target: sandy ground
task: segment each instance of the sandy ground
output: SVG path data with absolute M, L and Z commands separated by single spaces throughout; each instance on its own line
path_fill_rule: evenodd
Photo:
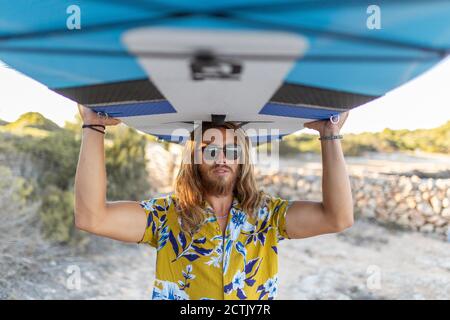
M 426 154 L 417 152 L 408 154 L 402 153 L 391 153 L 387 154 L 377 153 L 373 153 L 367 152 L 364 157 L 355 157 L 345 156 L 347 167 L 350 174 L 363 174 L 376 172 L 377 173 L 401 174 L 410 173 L 417 171 L 433 174 L 440 173 L 445 173 L 447 179 L 450 178 L 450 155 L 438 154 Z M 294 170 L 299 168 L 316 173 L 320 173 L 322 169 L 321 155 L 313 154 L 300 154 L 296 157 L 286 158 L 280 158 L 278 167 L 282 170 Z
M 278 299 L 450 299 L 450 244 L 421 234 L 388 229 L 368 221 L 357 221 L 352 228 L 340 234 L 325 235 L 306 239 L 285 240 L 279 244 L 279 275 L 280 279 Z M 34 278 L 21 282 L 13 295 L 3 292 L 3 298 L 30 299 L 147 299 L 151 297 L 152 285 L 154 278 L 155 250 L 145 245 L 123 244 L 111 240 L 101 239 L 101 245 L 108 250 L 81 256 L 72 256 L 62 255 L 51 260 L 40 262 L 39 269 L 34 269 Z M 79 289 L 70 286 L 73 274 L 68 270 L 74 270 L 73 265 L 80 271 L 80 285 Z
M 306 239 L 287 240 L 280 245 L 280 291 L 279 298 L 286 299 L 450 299 L 450 244 L 421 234 L 388 229 L 368 221 L 357 221 L 353 227 L 342 233 L 325 235 Z

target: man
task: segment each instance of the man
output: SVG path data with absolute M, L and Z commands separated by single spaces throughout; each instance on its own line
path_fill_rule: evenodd
M 353 225 L 353 205 L 350 185 L 340 141 L 336 138 L 348 115 L 346 111 L 337 124 L 327 121 L 313 121 L 304 126 L 317 130 L 321 137 L 323 172 L 323 201 L 290 201 L 270 196 L 258 190 L 250 158 L 250 143 L 243 130 L 231 122 L 220 126 L 210 124 L 197 130 L 186 144 L 180 170 L 175 183 L 175 192 L 167 196 L 140 201 L 106 201 L 106 178 L 102 126 L 83 128 L 82 143 L 75 181 L 75 223 L 78 228 L 101 236 L 128 242 L 147 243 L 157 249 L 157 263 L 153 299 L 272 299 L 276 297 L 278 264 L 277 253 L 278 242 L 286 238 L 299 239 L 327 233 L 339 232 Z M 86 107 L 79 106 L 84 124 L 117 125 L 121 120 L 102 118 Z

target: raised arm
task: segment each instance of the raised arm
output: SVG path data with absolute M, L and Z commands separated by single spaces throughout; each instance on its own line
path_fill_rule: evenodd
M 82 141 L 75 179 L 75 224 L 77 228 L 95 234 L 118 240 L 129 242 L 136 242 L 140 241 L 144 233 L 146 222 L 146 217 L 145 212 L 138 202 L 134 201 L 124 201 L 106 202 L 106 173 L 104 143 L 104 134 L 93 130 L 89 128 L 84 128 L 82 134 Z M 80 105 L 78 107 L 84 124 L 102 124 L 106 126 L 119 124 L 121 120 L 112 118 L 106 119 L 100 117 L 90 109 Z
M 304 238 L 318 235 L 328 233 L 340 232 L 349 227 L 353 224 L 353 204 L 351 188 L 340 140 L 321 140 L 322 158 L 323 173 L 322 182 L 323 202 L 307 201 L 294 201 L 286 214 L 286 231 L 291 239 Z M 338 135 L 341 128 L 348 116 L 348 112 L 340 114 L 340 120 L 338 124 L 333 124 L 329 121 L 316 121 L 305 124 L 305 127 L 319 131 L 320 136 L 329 135 Z

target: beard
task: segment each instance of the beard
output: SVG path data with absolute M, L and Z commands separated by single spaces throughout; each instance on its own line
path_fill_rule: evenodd
M 199 170 L 201 178 L 201 183 L 204 191 L 208 194 L 216 196 L 222 196 L 227 195 L 233 192 L 236 180 L 237 174 L 228 167 L 230 174 L 223 176 L 218 176 L 214 174 L 213 170 L 219 166 L 212 166 L 206 170 Z

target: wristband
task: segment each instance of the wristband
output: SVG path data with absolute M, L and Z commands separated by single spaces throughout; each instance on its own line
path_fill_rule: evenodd
M 81 126 L 83 127 L 81 128 L 89 128 L 96 131 L 101 133 L 104 134 L 105 134 L 105 132 L 101 130 L 95 128 L 93 128 L 97 126 L 98 127 L 102 127 L 103 129 L 107 128 L 103 125 L 99 124 L 85 124 Z
M 343 139 L 343 136 L 341 135 L 332 135 L 330 136 L 325 136 L 319 137 L 319 140 L 330 140 L 339 139 Z

